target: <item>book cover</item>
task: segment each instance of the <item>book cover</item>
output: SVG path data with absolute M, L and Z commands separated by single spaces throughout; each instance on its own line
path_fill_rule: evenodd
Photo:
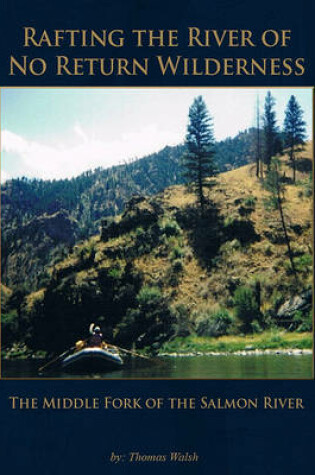
M 314 436 L 313 297 L 313 218 L 314 6 L 310 0 L 298 3 L 280 1 L 255 4 L 246 0 L 182 1 L 53 2 L 1 1 L 0 57 L 1 127 L 1 377 L 0 382 L 1 466 L 12 473 L 56 474 L 102 471 L 107 473 L 250 474 L 286 475 L 312 472 Z

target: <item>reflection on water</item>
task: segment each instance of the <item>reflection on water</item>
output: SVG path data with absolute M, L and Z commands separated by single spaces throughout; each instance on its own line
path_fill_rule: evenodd
M 123 368 L 107 373 L 75 375 L 62 372 L 49 372 L 41 377 L 48 378 L 111 379 L 152 379 L 157 378 L 162 379 L 166 378 L 175 379 L 312 379 L 312 355 L 251 355 L 245 356 L 233 355 L 205 356 L 167 358 L 157 359 L 147 363 L 137 359 L 129 361 Z M 6 360 L 2 362 L 2 378 L 39 378 L 38 369 L 43 363 L 38 361 Z

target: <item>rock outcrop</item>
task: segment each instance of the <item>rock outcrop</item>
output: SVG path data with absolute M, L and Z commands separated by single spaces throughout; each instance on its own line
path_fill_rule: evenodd
M 284 302 L 280 307 L 277 313 L 277 318 L 282 319 L 289 319 L 293 318 L 297 311 L 304 313 L 311 309 L 312 299 L 312 290 L 310 289 L 298 295 L 295 295 L 289 299 Z

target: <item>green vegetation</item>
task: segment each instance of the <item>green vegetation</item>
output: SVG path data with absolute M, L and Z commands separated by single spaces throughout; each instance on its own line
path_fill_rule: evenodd
M 290 327 L 291 332 L 292 331 L 296 330 L 298 332 L 312 332 L 313 328 L 313 316 L 311 310 L 308 314 L 304 315 L 303 316 L 303 312 L 299 311 L 297 311 L 293 317 L 293 321 Z
M 117 338 L 120 344 L 127 346 L 132 342 L 137 342 L 139 348 L 150 346 L 155 347 L 159 347 L 162 342 L 168 339 L 171 334 L 171 330 L 172 315 L 167 301 L 161 292 L 159 288 L 155 287 L 143 286 L 136 298 L 138 304 L 137 308 L 129 309 L 122 321 L 118 325 L 118 333 Z
M 205 188 L 211 186 L 211 182 L 209 182 L 209 178 L 215 175 L 216 170 L 213 159 L 214 153 L 214 142 L 212 119 L 209 114 L 205 103 L 202 96 L 198 96 L 193 102 L 189 110 L 189 123 L 187 127 L 186 144 L 187 150 L 184 156 L 183 162 L 185 171 L 185 176 L 188 180 L 188 184 L 192 187 L 197 197 L 201 212 L 204 213 L 206 203 L 205 194 Z
M 185 254 L 184 250 L 180 247 L 179 246 L 175 246 L 172 250 L 170 257 L 170 258 L 172 261 L 174 260 L 183 258 Z
M 186 149 L 184 145 L 165 148 L 159 152 L 129 163 L 106 169 L 98 168 L 92 171 L 88 171 L 73 179 L 55 180 L 45 180 L 21 178 L 10 180 L 1 185 L 2 235 L 2 244 L 1 265 L 3 282 L 10 287 L 23 284 L 26 280 L 31 290 L 36 290 L 46 285 L 49 279 L 47 268 L 65 259 L 75 244 L 97 233 L 104 219 L 109 222 L 123 211 L 125 205 L 134 194 L 154 195 L 169 186 L 184 183 L 182 162 L 181 158 Z M 250 163 L 251 157 L 249 151 L 256 129 L 240 132 L 236 137 L 217 142 L 214 146 L 216 164 L 219 171 L 224 171 Z M 166 234 L 176 232 L 181 230 L 166 229 Z
M 171 220 L 169 219 L 164 222 L 162 226 L 162 231 L 167 237 L 176 236 L 180 235 L 181 231 L 181 229 L 178 224 L 175 220 Z
M 311 255 L 307 253 L 306 253 L 301 256 L 294 258 L 295 267 L 298 272 L 303 273 L 308 273 L 312 270 L 311 269 L 313 263 L 313 259 Z
M 285 113 L 284 128 L 285 140 L 285 144 L 289 149 L 289 157 L 292 165 L 293 173 L 293 181 L 295 184 L 296 178 L 296 151 L 302 151 L 305 144 L 306 133 L 305 122 L 303 119 L 303 111 L 296 99 L 294 95 L 292 95 L 287 105 Z
M 162 348 L 178 348 L 181 344 L 184 351 L 203 347 L 210 351 L 236 351 L 252 345 L 256 348 L 309 348 L 311 330 L 312 236 L 311 182 L 308 162 L 312 160 L 311 143 L 301 157 L 295 150 L 296 170 L 296 184 L 286 176 L 291 170 L 289 154 L 273 156 L 279 151 L 277 141 L 282 135 L 276 130 L 272 99 L 269 95 L 269 111 L 265 119 L 265 135 L 261 134 L 264 146 L 266 171 L 257 179 L 253 164 L 218 175 L 215 184 L 209 188 L 213 171 L 214 149 L 220 169 L 241 165 L 241 157 L 229 165 L 218 158 L 227 145 L 213 144 L 206 111 L 201 100 L 196 101 L 191 112 L 189 135 L 186 146 L 193 143 L 193 119 L 204 136 L 203 146 L 194 153 L 190 147 L 190 171 L 205 166 L 201 182 L 195 184 L 200 204 L 196 207 L 195 194 L 180 184 L 161 191 L 164 186 L 181 183 L 180 158 L 186 147 L 171 147 L 142 160 L 108 170 L 95 170 L 75 179 L 50 182 L 35 180 L 11 180 L 2 187 L 4 253 L 2 257 L 3 278 L 8 287 L 2 286 L 2 332 L 5 353 L 13 357 L 29 357 L 33 354 L 61 352 L 79 339 L 85 338 L 91 321 L 100 324 L 106 340 L 121 346 L 158 351 Z M 240 134 L 238 140 L 228 139 L 236 154 L 247 145 L 244 163 L 250 162 L 255 136 L 255 130 Z M 272 133 L 267 144 L 269 120 Z M 269 145 L 273 155 L 266 156 Z M 138 195 L 141 190 L 148 196 Z
M 210 207 L 203 216 L 195 214 L 191 205 L 170 212 L 159 197 L 160 208 L 151 200 L 135 199 L 119 221 L 109 224 L 113 237 L 95 237 L 74 247 L 71 253 L 62 261 L 55 264 L 46 287 L 29 295 L 25 289 L 17 288 L 15 292 L 6 291 L 7 297 L 4 304 L 3 333 L 9 348 L 16 344 L 18 349 L 26 344 L 27 351 L 14 350 L 9 356 L 26 355 L 42 351 L 57 352 L 73 345 L 74 341 L 84 338 L 90 322 L 97 321 L 101 326 L 106 339 L 121 346 L 143 348 L 150 347 L 156 350 L 177 336 L 220 338 L 227 336 L 235 338 L 241 333 L 256 335 L 269 328 L 286 329 L 291 332 L 309 331 L 311 327 L 309 312 L 310 303 L 303 304 L 303 310 L 298 309 L 288 317 L 277 317 L 278 311 L 292 294 L 292 281 L 283 259 L 275 264 L 274 254 L 286 252 L 282 244 L 272 244 L 267 240 L 259 242 L 253 222 L 246 216 L 239 218 L 229 211 L 219 219 Z M 312 259 L 304 244 L 304 233 L 310 233 L 309 227 L 290 226 L 290 232 L 298 232 L 293 248 L 296 267 L 299 274 L 301 293 L 310 276 Z M 270 279 L 271 265 L 267 265 L 268 272 L 258 272 L 248 279 L 248 261 L 255 258 L 259 264 L 270 261 L 277 266 L 275 277 Z M 242 199 L 231 197 L 234 208 L 244 204 L 257 207 L 258 199 L 252 192 Z M 225 343 L 218 339 L 218 345 L 212 342 L 217 351 L 225 351 Z M 197 302 L 193 307 L 189 305 L 191 297 Z M 293 345 L 305 345 L 299 338 Z M 277 343 L 275 336 L 267 345 Z M 242 348 L 243 343 L 237 339 L 237 343 Z M 240 183 L 237 176 L 236 187 Z M 261 189 L 258 183 L 257 192 Z
M 204 336 L 217 337 L 229 334 L 234 320 L 230 313 L 225 309 L 217 308 L 219 309 L 212 309 L 210 308 L 201 313 L 201 315 L 197 317 L 196 322 L 196 332 L 198 336 Z
M 264 162 L 268 170 L 270 169 L 272 158 L 276 155 L 282 151 L 282 143 L 281 139 L 279 135 L 279 130 L 277 126 L 277 121 L 275 111 L 275 100 L 269 91 L 268 91 L 265 98 L 264 110 L 263 121 L 264 143 L 263 147 L 264 153 Z
M 236 289 L 233 300 L 235 315 L 241 323 L 241 331 L 245 333 L 250 333 L 252 330 L 252 324 L 255 319 L 259 319 L 260 315 L 258 303 L 252 289 L 244 286 Z
M 267 331 L 258 335 L 254 335 L 245 337 L 237 336 L 226 336 L 217 338 L 193 336 L 189 336 L 185 338 L 178 337 L 171 341 L 164 344 L 160 350 L 160 354 L 166 354 L 179 353 L 177 354 L 205 353 L 212 352 L 217 353 L 231 353 L 243 351 L 265 350 L 304 349 L 312 349 L 312 333 L 303 333 L 295 334 L 276 331 Z
M 270 162 L 266 178 L 264 182 L 264 186 L 269 193 L 268 197 L 265 201 L 266 208 L 271 210 L 275 210 L 279 213 L 278 218 L 280 222 L 284 238 L 286 245 L 292 272 L 297 282 L 297 273 L 294 262 L 293 257 L 293 253 L 291 247 L 291 241 L 288 233 L 286 219 L 284 211 L 285 193 L 285 186 L 281 180 L 280 173 L 280 161 L 274 158 Z

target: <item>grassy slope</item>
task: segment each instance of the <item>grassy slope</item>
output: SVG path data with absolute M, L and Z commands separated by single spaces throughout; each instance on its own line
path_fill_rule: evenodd
M 276 283 L 288 278 L 283 261 L 287 259 L 285 244 L 272 244 L 263 236 L 263 232 L 278 221 L 278 217 L 276 213 L 268 214 L 264 208 L 263 200 L 266 195 L 255 175 L 255 170 L 251 164 L 238 169 L 221 174 L 217 179 L 217 184 L 211 193 L 211 197 L 219 208 L 224 218 L 239 217 L 235 200 L 254 196 L 257 200 L 254 211 L 249 218 L 254 222 L 255 231 L 263 237 L 260 242 L 256 242 L 245 248 L 231 250 L 222 257 L 221 262 L 209 272 L 202 265 L 192 252 L 189 260 L 185 258 L 185 266 L 183 275 L 174 298 L 174 302 L 183 303 L 192 308 L 205 304 L 209 305 L 223 302 L 222 298 L 226 293 L 226 279 L 239 279 L 244 285 L 257 276 L 265 281 L 268 291 L 268 281 L 273 288 Z M 286 194 L 286 213 L 292 223 L 304 226 L 312 221 L 312 202 L 310 198 L 298 197 L 302 187 L 289 185 Z M 183 208 L 195 202 L 195 196 L 187 193 L 184 187 L 176 186 L 166 190 L 164 194 L 164 204 Z M 169 257 L 154 259 L 149 255 L 139 259 L 139 267 L 149 275 L 158 277 L 162 269 L 169 265 Z M 303 252 L 309 252 L 312 240 L 312 232 L 311 227 L 300 236 L 290 233 L 293 243 L 293 248 Z M 306 174 L 298 173 L 297 180 L 303 181 L 307 180 Z M 311 156 L 310 144 L 303 156 Z M 183 236 L 184 244 L 189 247 L 187 236 Z M 311 273 L 306 280 L 311 284 Z M 284 167 L 288 177 L 291 172 Z M 168 292 L 172 293 L 173 289 L 169 287 Z
M 193 320 L 203 308 L 215 305 L 228 307 L 231 294 L 227 287 L 227 281 L 237 281 L 237 285 L 245 285 L 258 278 L 262 283 L 264 310 L 269 309 L 278 292 L 286 294 L 287 290 L 283 283 L 289 284 L 291 277 L 286 266 L 287 257 L 285 244 L 274 244 L 263 235 L 266 230 L 273 230 L 273 226 L 277 226 L 278 218 L 275 213 L 266 213 L 263 203 L 266 193 L 255 176 L 254 165 L 248 165 L 241 168 L 221 174 L 217 178 L 216 186 L 210 191 L 211 198 L 219 209 L 223 222 L 235 218 L 240 219 L 239 210 L 240 200 L 255 197 L 255 207 L 249 218 L 253 223 L 256 232 L 261 236 L 261 240 L 245 246 L 233 245 L 221 246 L 218 253 L 219 259 L 214 266 L 208 267 L 199 258 L 189 242 L 189 234 L 185 231 L 179 236 L 169 238 L 151 252 L 135 259 L 134 263 L 144 273 L 146 283 L 153 285 L 163 284 L 163 293 L 170 297 L 172 305 L 180 303 L 185 304 L 191 312 Z M 59 270 L 72 269 L 76 276 L 76 282 L 78 286 L 93 280 L 101 267 L 111 267 L 115 261 L 106 256 L 106 250 L 110 249 L 114 250 L 135 242 L 135 230 L 104 243 L 96 236 L 74 248 L 74 253 L 55 267 Z M 303 185 L 308 179 L 308 174 L 297 172 L 298 186 L 288 185 L 286 189 L 286 213 L 290 224 L 302 226 L 302 232 L 297 235 L 291 228 L 289 232 L 292 239 L 292 247 L 297 255 L 311 253 L 312 231 L 312 199 L 305 194 Z M 169 219 L 175 212 L 195 203 L 195 196 L 187 192 L 184 186 L 174 186 L 165 190 L 159 197 L 166 211 L 166 215 L 163 220 Z M 183 271 L 179 274 L 177 285 L 169 282 L 171 267 L 171 253 L 175 246 L 184 250 Z M 94 262 L 90 267 L 80 271 L 75 270 L 83 249 L 92 249 L 96 252 Z M 307 338 L 297 335 L 294 341 L 284 347 L 310 347 L 311 337 Z M 302 288 L 312 283 L 311 266 L 300 274 Z M 37 299 L 42 298 L 43 292 L 31 294 L 28 298 L 28 303 L 31 307 Z M 285 164 L 288 157 L 283 157 L 285 176 L 291 176 L 292 172 Z M 302 155 L 311 159 L 311 144 Z M 274 348 L 274 343 L 270 342 L 268 347 Z M 244 339 L 241 347 L 247 346 Z M 123 259 L 120 264 L 126 265 Z M 280 337 L 279 346 L 283 340 Z M 224 340 L 217 340 L 221 344 Z

